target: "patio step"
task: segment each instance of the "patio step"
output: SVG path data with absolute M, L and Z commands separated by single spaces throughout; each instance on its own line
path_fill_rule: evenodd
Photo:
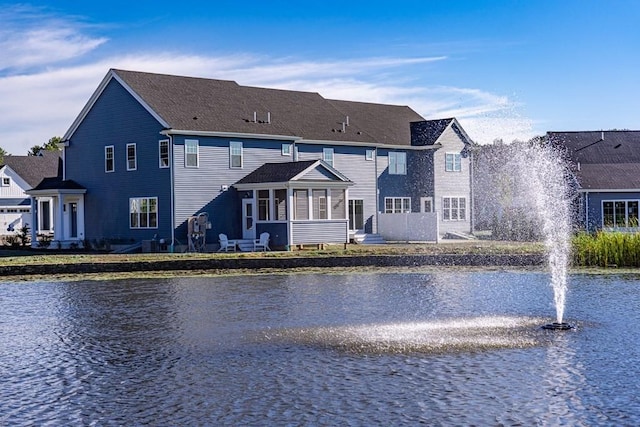
M 355 243 L 360 244 L 370 245 L 375 244 L 386 244 L 386 241 L 378 234 L 355 234 L 354 239 Z

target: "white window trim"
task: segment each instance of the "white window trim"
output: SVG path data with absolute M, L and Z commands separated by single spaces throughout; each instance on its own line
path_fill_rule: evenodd
M 328 164 L 333 167 L 334 163 L 335 154 L 333 148 L 323 148 L 322 156 L 322 160 L 326 162 Z
M 104 167 L 105 173 L 110 173 L 115 171 L 115 149 L 113 145 L 109 145 L 104 147 Z M 112 169 L 109 170 L 107 167 L 108 161 L 107 152 L 110 148 L 111 150 L 111 157 Z
M 433 202 L 433 197 L 421 197 L 420 200 L 420 209 L 421 213 L 429 213 L 433 212 L 434 205 Z M 424 208 L 425 202 L 428 201 L 429 201 L 431 205 L 431 210 L 427 211 Z
M 366 149 L 365 154 L 365 160 L 368 161 L 373 161 L 374 159 L 374 150 L 372 149 Z
M 611 229 L 633 227 L 628 225 L 629 219 L 629 207 L 628 209 L 629 202 L 637 202 L 640 209 L 640 200 L 636 199 L 609 199 L 601 201 L 601 222 L 602 228 Z M 613 213 L 614 223 L 616 218 L 615 211 L 615 203 L 625 203 L 625 224 L 621 225 L 615 224 L 613 226 L 609 226 L 605 225 L 604 204 L 608 202 L 609 203 L 613 203 Z
M 406 152 L 400 151 L 390 151 L 388 154 L 388 161 L 389 165 L 388 169 L 390 175 L 407 175 L 407 157 Z M 398 173 L 398 163 L 397 159 L 400 154 L 404 157 L 404 170 Z M 394 167 L 392 171 L 392 158 L 393 157 L 397 160 L 393 161 Z
M 128 211 L 129 219 L 129 228 L 133 230 L 157 229 L 159 225 L 159 216 L 158 197 L 133 197 L 129 199 L 129 207 Z M 143 227 L 139 226 L 135 227 L 132 226 L 131 217 L 131 200 L 138 200 L 140 201 L 144 199 L 149 200 L 155 200 L 155 206 L 156 222 L 155 226 L 149 226 Z M 140 213 L 137 214 L 140 215 Z
M 229 146 L 229 168 L 234 169 L 242 169 L 244 164 L 244 151 L 243 142 L 239 141 L 230 141 Z M 240 158 L 240 166 L 233 166 L 233 157 L 235 156 L 239 156 Z M 239 146 L 240 150 L 240 154 L 233 154 L 233 146 Z
M 384 214 L 405 213 L 411 213 L 411 197 L 384 197 Z M 387 208 L 387 201 L 392 199 L 392 207 L 390 212 Z M 408 202 L 408 210 L 403 209 L 404 202 Z
M 170 140 L 167 139 L 163 140 L 159 140 L 158 147 L 158 154 L 159 168 L 169 168 L 170 166 L 170 150 L 169 141 Z M 167 148 L 167 164 L 165 165 L 162 164 L 162 144 L 166 142 Z
M 469 206 L 468 208 L 467 197 L 463 196 L 446 196 L 442 198 L 442 220 L 448 222 L 456 222 L 467 221 L 468 212 Z M 445 219 L 445 199 L 449 199 L 450 206 L 449 208 L 449 218 Z M 458 202 L 458 206 L 459 207 L 455 208 L 456 214 L 456 218 L 453 218 L 452 213 L 454 212 L 454 208 L 451 207 L 451 201 L 455 198 Z M 464 210 L 465 215 L 461 219 L 460 214 L 460 200 L 464 200 L 465 205 Z
M 185 139 L 184 148 L 184 164 L 185 168 L 198 168 L 199 166 L 199 140 L 189 139 Z M 196 164 L 194 165 L 189 165 L 188 162 L 188 158 L 189 154 L 193 154 L 195 153 L 188 153 L 188 146 L 191 144 L 195 144 L 196 151 L 195 155 L 196 157 Z
M 125 150 L 126 158 L 127 171 L 132 171 L 137 170 L 137 150 L 136 143 L 128 143 L 126 146 L 126 152 Z M 133 147 L 134 152 L 133 161 L 133 167 L 130 166 L 129 151 L 130 147 Z
M 1 186 L 5 187 L 9 187 L 11 184 L 11 178 L 9 177 L 2 177 L 0 184 Z M 6 180 L 6 184 L 5 182 Z
M 281 147 L 281 155 L 284 156 L 292 156 L 292 145 L 294 144 L 288 143 L 283 143 Z
M 445 172 L 462 172 L 462 157 L 461 153 L 447 152 L 445 155 Z M 451 168 L 448 167 L 448 163 L 447 159 L 452 156 L 451 164 Z

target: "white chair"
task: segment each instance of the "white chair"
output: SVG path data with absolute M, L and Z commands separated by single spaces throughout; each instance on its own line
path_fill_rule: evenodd
M 226 252 L 235 252 L 236 250 L 236 241 L 232 240 L 230 241 L 227 236 L 226 234 L 221 233 L 219 235 L 220 247 L 219 252 L 223 251 Z
M 270 234 L 267 232 L 265 232 L 260 234 L 260 239 L 254 240 L 254 251 L 256 251 L 260 248 L 263 252 L 264 251 L 270 250 L 269 246 L 268 246 Z

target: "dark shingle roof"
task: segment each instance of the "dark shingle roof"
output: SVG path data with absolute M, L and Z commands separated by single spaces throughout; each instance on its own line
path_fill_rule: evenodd
M 383 104 L 374 104 L 324 99 L 319 93 L 242 86 L 232 81 L 166 75 L 120 70 L 111 70 L 174 130 L 224 132 L 292 136 L 313 140 L 410 145 L 409 122 L 425 120 L 409 107 Z M 349 115 L 349 126 L 342 126 Z M 257 123 L 253 121 L 255 112 L 257 116 Z M 271 123 L 267 123 L 269 114 Z
M 582 188 L 593 190 L 597 189 L 608 190 L 632 189 L 636 190 L 640 189 L 640 131 L 586 131 L 582 132 L 548 132 L 548 137 L 552 143 L 565 148 L 569 158 L 574 165 L 574 169 Z
M 282 163 L 266 163 L 247 175 L 235 184 L 249 184 L 269 182 L 287 182 L 318 161 L 319 160 L 311 160 L 307 161 L 303 161 Z
M 455 119 L 451 118 L 444 119 L 423 121 L 411 123 L 412 136 L 412 145 L 433 145 L 451 123 Z
M 61 160 L 59 151 L 43 151 L 41 156 L 5 156 L 3 163 L 8 166 L 14 171 L 32 187 L 36 186 L 44 177 L 54 177 L 58 176 L 61 170 Z
M 32 189 L 32 191 L 51 190 L 84 190 L 85 188 L 76 182 L 72 180 L 63 180 L 59 177 L 49 177 L 43 179 L 37 186 Z

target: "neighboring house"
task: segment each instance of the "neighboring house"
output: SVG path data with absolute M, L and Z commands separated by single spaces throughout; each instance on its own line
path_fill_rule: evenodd
M 389 240 L 432 240 L 451 232 L 471 232 L 470 140 L 456 119 L 427 121 L 409 107 L 325 99 L 316 93 L 239 86 L 236 82 L 118 70 L 110 70 L 67 132 L 64 138 L 64 173 L 59 179 L 29 193 L 35 197 L 55 197 L 58 212 L 73 212 L 76 216 L 74 233 L 70 233 L 71 216 L 61 222 L 60 241 L 79 240 L 122 239 L 136 241 L 164 239 L 174 245 L 187 245 L 190 218 L 205 212 L 211 225 L 207 232 L 209 242 L 216 242 L 220 232 L 232 239 L 252 239 L 266 231 L 271 235 L 270 246 L 283 248 L 307 243 L 345 243 L 357 233 L 378 233 Z
M 3 162 L 0 166 L 0 235 L 11 235 L 27 224 L 33 231 L 39 227 L 42 232 L 49 232 L 53 230 L 53 214 L 51 200 L 44 198 L 40 199 L 41 222 L 34 227 L 31 217 L 32 208 L 30 198 L 26 192 L 40 183 L 44 178 L 57 176 L 61 165 L 60 152 L 54 151 L 43 151 L 37 156 L 14 156 L 10 155 L 4 156 Z
M 578 181 L 578 192 L 579 196 L 578 217 L 579 225 L 589 231 L 595 231 L 601 229 L 638 230 L 640 195 L 640 131 L 613 131 L 548 132 L 547 136 L 552 143 L 566 148 L 566 152 Z

